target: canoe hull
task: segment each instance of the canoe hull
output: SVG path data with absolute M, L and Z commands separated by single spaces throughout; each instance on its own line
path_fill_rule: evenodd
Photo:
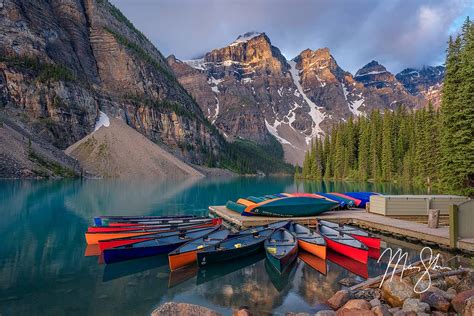
M 362 249 L 341 243 L 334 241 L 329 238 L 325 236 L 323 236 L 326 241 L 327 245 L 327 247 L 343 255 L 363 263 L 367 263 L 368 261 L 368 250 Z
M 324 245 L 320 245 L 306 241 L 302 239 L 298 239 L 298 246 L 299 248 L 308 252 L 322 259 L 326 259 L 326 251 L 327 247 Z
M 152 247 L 129 248 L 121 249 L 107 249 L 103 251 L 104 262 L 107 264 L 123 261 L 158 255 L 161 254 L 168 253 L 172 251 L 180 246 L 186 242 L 172 243 L 174 244 L 163 245 Z
M 275 268 L 280 274 L 285 272 L 286 270 L 297 257 L 298 251 L 298 247 L 296 244 L 296 246 L 292 248 L 290 252 L 286 255 L 284 257 L 278 258 L 272 255 L 267 251 L 266 254 L 267 254 L 267 258 L 271 264 L 273 268 Z
M 169 266 L 171 271 L 173 271 L 188 265 L 195 263 L 197 260 L 197 255 L 198 251 L 197 250 L 193 250 L 188 252 L 176 254 L 170 254 L 169 257 Z
M 326 200 L 308 197 L 288 197 L 284 198 L 280 198 L 266 202 L 247 207 L 244 213 L 248 213 L 256 215 L 287 217 L 313 216 L 330 210 L 337 206 L 337 203 Z
M 261 241 L 261 242 L 241 248 L 229 249 L 224 252 L 214 251 L 216 252 L 199 252 L 197 255 L 197 261 L 199 266 L 201 267 L 216 263 L 230 260 L 247 256 L 255 253 L 259 251 L 263 248 L 263 244 L 264 240 Z
M 368 247 L 371 248 L 380 249 L 381 245 L 381 241 L 380 238 L 373 237 L 369 236 L 362 236 L 354 234 L 351 234 L 349 233 L 352 237 L 358 240 L 363 243 Z

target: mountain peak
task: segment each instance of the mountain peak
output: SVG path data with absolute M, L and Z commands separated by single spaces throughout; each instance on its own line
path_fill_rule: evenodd
M 265 37 L 265 33 L 263 32 L 251 31 L 240 35 L 230 44 L 231 46 L 236 45 L 243 43 L 245 43 L 254 38 L 259 36 L 264 35 Z
M 375 75 L 385 73 L 389 73 L 385 67 L 374 60 L 373 60 L 361 68 L 356 72 L 355 77 L 360 77 L 370 75 Z

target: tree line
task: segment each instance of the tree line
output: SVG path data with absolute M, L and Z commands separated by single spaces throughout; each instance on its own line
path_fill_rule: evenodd
M 445 67 L 446 71 L 442 92 L 441 110 L 435 110 L 431 103 L 426 108 L 411 110 L 401 106 L 394 110 L 374 110 L 366 117 L 350 118 L 346 121 L 337 123 L 332 127 L 330 135 L 323 138 L 314 139 L 305 156 L 302 168 L 297 167 L 295 176 L 299 178 L 312 179 L 345 179 L 387 181 L 405 181 L 437 188 L 446 193 L 474 194 L 474 24 L 467 18 L 459 35 L 455 39 L 449 38 Z

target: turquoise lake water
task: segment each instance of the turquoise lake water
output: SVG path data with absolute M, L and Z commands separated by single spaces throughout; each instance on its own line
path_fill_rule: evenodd
M 0 311 L 0 315 L 147 315 L 162 302 L 173 301 L 200 304 L 227 315 L 244 304 L 260 314 L 282 314 L 286 311 L 301 312 L 313 312 L 340 287 L 338 280 L 349 277 L 363 278 L 354 274 L 374 276 L 383 272 L 386 266 L 371 259 L 367 268 L 356 264 L 327 261 L 325 275 L 301 260 L 297 261 L 289 272 L 281 276 L 276 275 L 261 254 L 240 261 L 205 269 L 192 268 L 170 274 L 166 256 L 129 261 L 105 266 L 98 263 L 97 257 L 84 257 L 86 248 L 84 234 L 94 215 L 105 214 L 167 215 L 174 214 L 206 215 L 208 205 L 218 205 L 242 196 L 268 194 L 282 192 L 347 191 L 358 190 L 397 194 L 426 192 L 408 187 L 367 183 L 315 182 L 295 183 L 293 178 L 253 178 L 244 178 L 192 180 L 181 182 L 136 182 L 112 180 L 0 180 Z M 382 236 L 384 247 L 401 248 L 407 251 L 412 259 L 417 257 L 422 246 Z

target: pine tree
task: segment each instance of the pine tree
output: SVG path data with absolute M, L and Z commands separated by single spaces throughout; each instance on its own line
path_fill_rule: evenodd
M 368 121 L 363 117 L 360 121 L 362 131 L 361 131 L 359 139 L 358 158 L 358 178 L 362 180 L 366 180 L 368 178 L 369 162 L 370 149 L 369 145 L 370 141 L 370 125 Z
M 392 129 L 392 115 L 390 111 L 386 111 L 383 116 L 382 135 L 382 152 L 381 163 L 382 179 L 386 181 L 392 180 L 393 166 L 393 157 L 392 142 L 393 138 Z

